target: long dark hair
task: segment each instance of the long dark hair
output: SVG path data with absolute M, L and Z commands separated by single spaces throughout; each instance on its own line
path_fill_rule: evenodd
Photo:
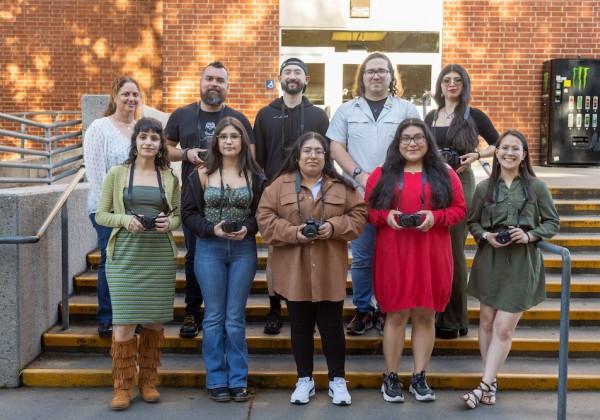
M 322 173 L 330 178 L 335 179 L 343 183 L 346 187 L 354 189 L 354 185 L 348 180 L 338 173 L 333 164 L 331 159 L 329 141 L 319 133 L 311 131 L 309 131 L 298 137 L 292 146 L 291 152 L 284 161 L 280 170 L 273 179 L 275 179 L 284 174 L 299 172 L 299 161 L 302 147 L 308 140 L 315 139 L 320 143 L 325 152 L 324 158 L 325 160 L 324 166 Z
M 535 199 L 535 195 L 530 187 L 532 178 L 536 177 L 530 161 L 530 157 L 527 140 L 524 134 L 518 130 L 514 129 L 509 129 L 502 133 L 495 144 L 497 150 L 499 148 L 502 142 L 507 136 L 511 135 L 520 140 L 526 156 L 519 166 L 519 176 L 523 185 L 527 201 Z M 494 191 L 501 175 L 501 167 L 496 155 L 494 152 L 492 170 L 490 177 L 485 196 L 485 201 L 491 203 L 495 201 L 494 196 Z
M 205 166 L 207 175 L 214 173 L 222 167 L 223 157 L 219 149 L 219 145 L 218 136 L 225 128 L 231 126 L 240 134 L 242 140 L 238 163 L 240 176 L 244 173 L 251 175 L 255 175 L 262 172 L 262 171 L 252 155 L 250 148 L 250 143 L 248 134 L 242 123 L 236 118 L 230 116 L 226 116 L 220 120 L 216 127 L 209 147 L 209 151 Z
M 474 151 L 478 144 L 478 131 L 474 120 L 466 111 L 469 106 L 471 99 L 471 85 L 470 78 L 466 69 L 457 64 L 449 64 L 442 69 L 436 81 L 434 99 L 438 105 L 436 116 L 440 109 L 445 107 L 445 99 L 443 95 L 441 86 L 443 78 L 451 72 L 457 72 L 463 80 L 461 93 L 459 103 L 454 111 L 454 117 L 448 129 L 447 136 L 452 147 L 462 154 Z
M 144 117 L 137 121 L 134 127 L 133 133 L 131 137 L 131 143 L 128 158 L 123 164 L 131 164 L 135 162 L 137 155 L 137 147 L 136 140 L 138 135 L 142 132 L 153 132 L 160 136 L 160 149 L 154 160 L 154 164 L 161 170 L 170 169 L 170 162 L 166 148 L 166 143 L 163 131 L 162 123 L 154 118 Z
M 366 65 L 370 60 L 378 58 L 384 59 L 387 63 L 388 71 L 390 72 L 391 80 L 388 89 L 389 93 L 393 96 L 399 96 L 395 69 L 391 61 L 385 54 L 378 52 L 373 52 L 367 56 L 356 71 L 353 87 L 353 97 L 363 97 L 365 93 L 365 87 L 363 77 L 365 71 Z
M 445 208 L 449 206 L 452 200 L 452 189 L 447 165 L 443 161 L 430 131 L 424 122 L 418 119 L 405 119 L 398 127 L 392 142 L 388 148 L 386 158 L 382 167 L 382 176 L 373 190 L 369 200 L 369 205 L 376 209 L 391 209 L 394 204 L 397 176 L 403 176 L 406 161 L 399 150 L 400 139 L 405 129 L 409 127 L 416 127 L 421 129 L 425 136 L 427 144 L 427 151 L 422 159 L 423 173 L 430 185 L 431 195 L 431 204 L 434 209 Z
M 128 83 L 132 83 L 136 85 L 140 93 L 139 102 L 135 114 L 135 118 L 139 117 L 141 113 L 141 109 L 143 108 L 143 98 L 142 91 L 138 82 L 133 78 L 129 76 L 125 75 L 119 77 L 114 80 L 111 87 L 111 91 L 108 104 L 105 110 L 103 115 L 106 117 L 111 115 L 116 112 L 116 99 L 120 90 L 124 84 Z

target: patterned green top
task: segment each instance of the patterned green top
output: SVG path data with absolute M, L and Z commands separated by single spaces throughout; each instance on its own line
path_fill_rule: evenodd
M 205 205 L 205 218 L 212 223 L 216 224 L 225 219 L 239 222 L 243 222 L 247 217 L 252 199 L 251 193 L 247 187 L 231 188 L 228 185 L 225 189 L 223 196 L 223 202 L 221 207 L 221 197 L 222 193 L 220 187 L 209 186 L 204 193 Z

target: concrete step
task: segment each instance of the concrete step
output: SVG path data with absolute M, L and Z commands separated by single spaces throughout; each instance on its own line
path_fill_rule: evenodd
M 580 274 L 573 274 L 571 281 L 571 295 L 574 297 L 582 297 L 586 296 L 595 297 L 600 297 L 600 275 Z M 74 277 L 74 283 L 77 291 L 87 293 L 96 291 L 97 281 L 97 270 L 89 270 Z M 256 274 L 252 287 L 251 294 L 265 294 L 267 291 L 266 272 L 260 269 Z M 558 274 L 548 274 L 546 277 L 546 290 L 548 294 L 558 294 L 561 290 L 561 276 Z M 179 269 L 176 273 L 176 291 L 181 292 L 185 292 L 185 272 Z M 350 273 L 348 273 L 347 282 L 347 293 L 352 294 L 352 285 Z
M 600 188 L 593 188 L 571 187 L 551 187 L 550 190 L 554 200 L 560 199 L 573 200 L 596 200 L 600 198 Z
M 600 232 L 600 216 L 597 215 L 593 216 L 578 215 L 574 216 L 560 216 L 560 231 L 563 233 L 570 233 L 574 232 L 587 233 L 595 233 Z
M 597 325 L 600 320 L 600 298 L 572 298 L 570 305 L 570 321 Z M 536 323 L 536 322 L 556 324 L 560 317 L 560 300 L 550 298 L 527 311 L 523 315 L 522 322 Z M 94 318 L 97 310 L 97 297 L 91 294 L 87 295 L 80 294 L 71 297 L 69 301 L 69 311 L 73 319 L 88 318 Z M 263 320 L 269 312 L 269 303 L 266 296 L 250 295 L 246 307 L 246 317 L 248 321 Z M 175 297 L 174 308 L 174 315 L 177 320 L 183 319 L 185 305 L 183 295 L 179 294 Z M 479 304 L 476 299 L 468 297 L 468 313 L 469 319 L 475 321 L 479 319 Z M 345 318 L 348 322 L 354 314 L 354 308 L 351 297 L 346 297 L 343 312 Z M 284 303 L 282 310 L 282 315 L 287 317 L 287 310 Z
M 583 252 L 571 255 L 572 273 L 600 273 L 600 251 L 598 252 Z M 561 266 L 561 257 L 553 254 L 545 254 L 544 259 L 544 265 L 548 273 L 556 272 L 560 272 Z M 87 258 L 88 268 L 97 268 L 100 258 L 100 254 L 98 249 L 88 254 Z M 265 269 L 267 260 L 267 248 L 259 248 L 257 253 L 258 263 L 258 269 Z M 178 266 L 183 269 L 185 260 L 185 251 L 180 249 L 177 258 Z M 471 267 L 474 255 L 474 250 L 466 250 L 468 268 Z M 348 261 L 348 265 L 350 266 L 352 258 L 349 252 Z
M 560 216 L 577 215 L 596 215 L 600 214 L 600 199 L 556 199 L 555 197 L 554 202 L 556 206 Z
M 49 387 L 86 387 L 111 386 L 111 360 L 108 354 L 48 353 L 43 354 L 23 370 L 23 382 L 24 386 Z M 553 390 L 557 388 L 558 375 L 557 360 L 553 358 L 509 357 L 497 379 L 502 390 Z M 435 389 L 469 389 L 477 385 L 481 376 L 479 359 L 472 356 L 434 356 L 431 360 L 428 372 L 428 383 Z M 249 355 L 249 385 L 258 388 L 292 388 L 297 379 L 295 363 L 292 354 L 278 355 Z M 205 370 L 201 354 L 163 354 L 159 374 L 162 387 L 196 387 L 205 385 Z M 381 386 L 381 376 L 385 365 L 382 355 L 347 355 L 346 360 L 346 379 L 350 388 L 377 388 Z M 600 390 L 600 359 L 570 359 L 568 385 L 569 390 Z M 314 376 L 319 387 L 327 386 L 326 366 L 322 356 L 315 356 Z M 410 355 L 402 358 L 400 375 L 405 384 L 409 383 L 412 361 Z
M 55 326 L 43 335 L 43 344 L 45 351 L 55 352 L 59 351 L 82 352 L 105 352 L 110 348 L 111 338 L 98 338 L 95 322 L 78 322 L 71 324 L 71 329 L 63 331 L 60 325 Z M 513 339 L 511 354 L 518 354 L 551 357 L 558 357 L 559 343 L 559 331 L 558 327 L 538 326 L 519 326 Z M 291 352 L 290 323 L 285 323 L 280 334 L 275 336 L 264 334 L 262 322 L 252 322 L 247 324 L 246 335 L 249 350 L 252 354 Z M 569 339 L 570 357 L 597 356 L 600 352 L 600 326 L 579 327 L 570 328 Z M 477 326 L 472 324 L 468 335 L 452 340 L 437 339 L 435 343 L 434 354 L 445 354 L 478 355 L 479 351 Z M 170 323 L 165 325 L 165 343 L 162 351 L 169 352 L 200 353 L 202 339 L 202 332 L 198 337 L 191 339 L 179 337 L 180 323 Z M 382 338 L 377 330 L 372 329 L 362 336 L 346 336 L 346 354 L 382 354 Z M 319 351 L 323 350 L 318 328 L 315 335 L 315 348 Z M 411 328 L 409 324 L 404 347 L 409 350 L 411 344 Z

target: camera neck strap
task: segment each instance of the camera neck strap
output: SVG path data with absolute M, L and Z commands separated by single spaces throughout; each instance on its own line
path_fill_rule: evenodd
M 420 210 L 424 210 L 425 206 L 425 192 L 426 176 L 424 170 L 421 173 L 421 185 L 420 206 Z M 397 200 L 398 205 L 396 206 L 398 211 L 400 211 L 399 207 L 400 201 L 400 197 L 403 187 L 404 183 L 403 178 L 403 173 L 396 177 L 396 186 L 398 190 L 398 202 Z
M 163 186 L 159 168 L 155 164 L 155 168 L 160 196 L 164 207 L 171 213 L 171 209 L 166 198 L 165 190 Z M 133 184 L 135 168 L 135 161 L 133 161 L 130 166 L 129 181 L 127 189 L 126 196 L 127 202 L 132 203 L 133 197 Z M 125 204 L 126 209 L 130 214 L 134 214 L 129 207 Z
M 223 220 L 222 214 L 225 202 L 227 202 L 227 208 L 230 209 L 231 207 L 231 188 L 228 184 L 225 188 L 223 181 L 223 176 L 222 167 L 219 167 L 220 183 L 220 196 L 219 219 Z M 245 178 L 246 186 L 248 191 L 249 197 L 248 203 L 244 210 L 244 217 L 247 217 L 253 199 L 253 195 L 248 175 L 246 169 L 243 172 Z M 226 189 L 227 191 L 227 197 L 226 194 Z
M 286 145 L 285 125 L 286 119 L 286 107 L 285 103 L 282 97 L 281 104 L 281 143 L 282 151 L 285 151 Z M 296 106 L 300 107 L 300 121 L 299 132 L 294 141 L 304 133 L 304 111 L 303 100 L 301 103 Z M 291 116 L 289 113 L 287 117 L 291 120 Z M 290 127 L 291 123 L 290 121 Z
M 300 221 L 300 223 L 304 223 L 304 218 L 300 206 L 300 195 L 302 188 L 301 184 L 302 178 L 299 169 L 296 173 L 295 184 L 296 200 Z M 321 195 L 320 208 L 321 217 L 320 215 L 320 223 L 323 223 L 323 221 L 325 210 L 325 206 L 323 185 L 324 183 L 321 177 L 321 182 L 320 191 Z
M 496 183 L 494 189 L 493 200 L 490 206 L 491 210 L 489 219 L 490 221 L 490 228 L 494 227 L 493 222 L 493 218 L 495 211 L 496 206 L 499 195 L 500 185 L 500 177 Z M 521 183 L 524 196 L 522 205 L 520 207 L 517 211 L 517 222 L 516 227 L 520 227 L 520 217 L 523 210 L 527 203 L 528 199 L 528 190 L 526 184 L 521 179 Z
M 204 138 L 204 129 L 201 125 L 202 118 L 201 117 L 201 113 L 206 111 L 201 111 L 201 101 L 198 102 L 197 119 L 197 140 L 198 142 L 197 147 L 202 147 L 202 141 Z M 221 121 L 224 116 L 225 110 L 228 106 L 224 104 L 220 111 L 216 124 Z M 210 144 L 207 144 L 207 150 L 210 146 Z

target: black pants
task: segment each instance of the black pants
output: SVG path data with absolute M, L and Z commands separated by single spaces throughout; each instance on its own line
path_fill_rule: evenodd
M 186 277 L 185 298 L 185 314 L 197 317 L 199 315 L 201 306 L 203 302 L 203 297 L 194 272 L 194 263 L 196 240 L 196 235 L 183 224 L 183 229 L 184 239 L 187 250 L 185 261 L 185 273 Z
M 329 379 L 345 376 L 345 340 L 343 326 L 343 301 L 332 302 L 328 301 L 315 302 L 305 301 L 286 301 L 291 325 L 291 338 L 292 350 L 296 362 L 298 377 L 312 377 L 313 369 L 314 339 L 314 331 L 315 323 L 318 327 L 321 336 L 323 351 L 327 362 Z

